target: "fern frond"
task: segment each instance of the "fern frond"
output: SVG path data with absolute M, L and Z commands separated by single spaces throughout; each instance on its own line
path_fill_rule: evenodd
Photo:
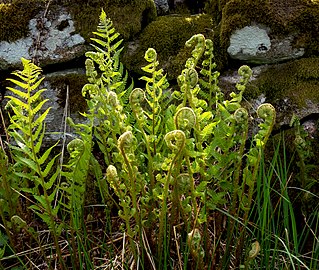
M 54 207 L 53 202 L 57 192 L 56 181 L 59 174 L 59 170 L 54 168 L 55 161 L 59 155 L 55 155 L 52 159 L 51 154 L 57 143 L 50 147 L 42 154 L 40 154 L 45 131 L 45 120 L 50 110 L 50 108 L 43 111 L 43 106 L 49 100 L 42 100 L 41 95 L 46 89 L 37 90 L 44 78 L 39 78 L 41 73 L 41 69 L 28 60 L 22 58 L 23 70 L 12 73 L 19 79 L 8 79 L 17 86 L 14 88 L 8 88 L 15 96 L 10 95 L 6 97 L 9 99 L 7 106 L 12 109 L 14 115 L 10 115 L 10 124 L 8 128 L 9 133 L 14 140 L 16 145 L 11 145 L 13 159 L 15 160 L 15 175 L 22 179 L 20 190 L 32 194 L 37 203 L 29 206 L 35 213 L 43 219 L 53 233 L 56 246 L 59 250 L 57 238 L 60 232 L 61 225 L 55 224 L 55 220 L 59 206 Z M 33 182 L 34 187 L 30 188 L 26 180 Z

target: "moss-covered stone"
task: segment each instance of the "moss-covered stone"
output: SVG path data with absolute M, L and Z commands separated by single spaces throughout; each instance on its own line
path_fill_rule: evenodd
M 111 18 L 118 32 L 120 32 L 125 39 L 130 39 L 139 32 L 150 22 L 156 18 L 156 8 L 153 0 L 103 0 L 80 0 L 76 1 L 64 0 L 55 0 L 48 2 L 48 0 L 14 0 L 7 4 L 0 3 L 0 22 L 1 26 L 0 37 L 0 41 L 14 41 L 27 36 L 29 30 L 28 28 L 29 22 L 40 10 L 44 11 L 47 7 L 48 10 L 63 6 L 70 12 L 74 20 L 77 31 L 88 41 L 92 35 L 92 31 L 95 31 L 99 21 L 99 16 L 102 8 L 106 11 L 107 15 Z
M 79 112 L 84 112 L 87 110 L 87 106 L 86 101 L 82 95 L 82 89 L 85 84 L 88 83 L 87 78 L 84 72 L 68 72 L 70 73 L 61 74 L 57 73 L 56 76 L 54 73 L 45 79 L 50 83 L 50 88 L 57 92 L 58 102 L 62 109 L 64 108 L 66 100 L 66 90 L 69 86 L 69 103 L 70 113 L 75 114 Z
M 306 105 L 307 100 L 311 100 L 313 102 L 319 102 L 319 57 L 314 57 L 312 58 L 305 58 L 289 62 L 288 63 L 275 65 L 268 68 L 258 76 L 257 80 L 254 81 L 247 87 L 246 94 L 251 97 L 255 97 L 263 92 L 270 102 L 287 97 L 295 104 L 301 107 Z
M 0 23 L 1 27 L 0 36 L 0 41 L 5 41 L 12 42 L 24 37 L 28 34 L 29 28 L 29 21 L 37 14 L 39 10 L 44 8 L 45 0 L 14 0 L 10 3 L 0 3 Z
M 185 51 L 181 51 L 184 47 L 186 41 L 195 34 L 201 33 L 208 37 L 212 37 L 211 20 L 210 16 L 202 14 L 203 15 L 183 16 L 166 16 L 160 17 L 155 21 L 149 24 L 140 35 L 139 41 L 133 51 L 126 50 L 123 61 L 129 69 L 139 73 L 141 72 L 140 68 L 146 64 L 144 57 L 145 51 L 149 48 L 153 48 L 157 51 L 159 60 L 161 67 L 165 68 L 170 78 L 176 78 L 182 69 L 186 59 L 191 55 L 186 55 Z
M 95 31 L 99 21 L 99 16 L 102 8 L 104 9 L 108 17 L 110 17 L 117 31 L 121 34 L 124 39 L 129 40 L 142 30 L 147 24 L 156 18 L 156 8 L 153 0 L 114 0 L 94 0 L 90 1 L 80 0 L 69 3 L 64 1 L 63 5 L 68 8 L 74 19 L 76 27 L 82 36 L 88 41 L 91 36 L 92 38 L 92 31 Z
M 217 33 L 219 39 L 217 44 L 222 55 L 222 62 L 227 59 L 226 49 L 228 48 L 230 35 L 236 30 L 256 23 L 263 24 L 271 29 L 270 35 L 284 36 L 290 33 L 296 33 L 295 47 L 304 47 L 308 55 L 319 54 L 319 0 L 288 0 L 284 1 L 278 0 L 271 1 L 261 0 L 212 0 L 210 6 L 221 10 L 214 16 L 219 16 L 220 24 Z M 220 11 L 223 14 L 220 16 Z

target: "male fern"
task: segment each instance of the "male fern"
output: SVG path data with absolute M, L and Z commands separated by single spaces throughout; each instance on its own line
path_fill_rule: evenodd
M 32 203 L 28 208 L 33 210 L 48 226 L 53 235 L 54 242 L 58 253 L 61 257 L 61 251 L 58 242 L 58 238 L 62 229 L 62 224 L 58 224 L 54 221 L 58 218 L 58 212 L 61 205 L 53 204 L 59 187 L 55 182 L 60 172 L 58 167 L 54 166 L 58 155 L 50 156 L 57 143 L 47 149 L 42 153 L 42 146 L 45 133 L 45 119 L 51 108 L 43 109 L 44 104 L 48 101 L 47 99 L 41 100 L 41 95 L 46 89 L 38 89 L 45 77 L 40 78 L 41 73 L 41 69 L 28 60 L 22 58 L 23 70 L 12 73 L 18 78 L 14 79 L 9 79 L 17 88 L 7 87 L 14 95 L 10 95 L 6 96 L 9 100 L 6 107 L 14 111 L 10 116 L 10 124 L 8 128 L 9 134 L 14 141 L 10 146 L 15 163 L 13 167 L 14 173 L 19 181 L 19 192 L 24 192 L 33 197 Z

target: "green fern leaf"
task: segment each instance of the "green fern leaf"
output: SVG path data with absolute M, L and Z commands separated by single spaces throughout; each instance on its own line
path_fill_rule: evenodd
M 56 182 L 57 179 L 60 173 L 60 171 L 58 168 L 55 173 L 50 177 L 49 181 L 48 181 L 44 184 L 44 188 L 47 190 L 50 190 Z M 51 160 L 48 164 L 46 169 L 47 171 L 51 171 L 52 165 L 53 165 L 55 160 L 59 155 L 55 156 L 52 162 Z M 45 178 L 47 175 L 46 173 Z
M 56 145 L 57 147 L 58 142 L 46 150 L 42 156 L 38 159 L 38 163 L 41 165 L 45 162 L 46 162 L 48 158 L 51 153 L 51 152 Z M 54 160 L 56 158 L 55 156 Z
M 39 172 L 37 165 L 33 160 L 19 156 L 16 156 L 15 159 L 25 165 L 33 171 L 35 172 Z
M 11 87 L 7 87 L 8 90 L 12 92 L 16 95 L 25 100 L 28 98 L 28 94 L 24 92 L 17 89 L 15 89 Z M 10 97 L 9 95 L 8 98 Z
M 45 109 L 47 110 L 43 112 L 32 124 L 32 128 L 34 128 L 41 124 L 43 124 L 43 123 L 49 112 L 51 108 L 47 108 L 49 109 Z
M 11 101 L 13 103 L 17 106 L 19 106 L 26 110 L 28 108 L 28 104 L 27 104 L 23 102 L 19 99 L 13 96 L 8 96 L 8 97 Z
M 42 108 L 44 104 L 49 100 L 47 99 L 46 99 L 42 101 L 32 110 L 32 114 L 34 115 L 38 113 Z M 46 118 L 46 115 L 45 116 Z

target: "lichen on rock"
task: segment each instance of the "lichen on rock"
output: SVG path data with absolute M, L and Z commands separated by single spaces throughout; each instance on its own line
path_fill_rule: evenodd
M 285 61 L 289 59 L 299 57 L 302 55 L 319 54 L 319 1 L 299 0 L 288 0 L 284 1 L 278 0 L 269 1 L 259 0 L 230 0 L 228 1 L 220 1 L 220 9 L 222 14 L 220 17 L 219 26 L 216 32 L 218 35 L 218 46 L 222 56 L 222 62 L 226 62 L 227 56 L 227 50 L 230 46 L 231 36 L 237 31 L 246 27 L 252 27 L 258 25 L 263 25 L 264 29 L 268 29 L 267 34 L 271 41 L 271 46 L 274 50 L 269 52 L 269 58 L 272 60 L 267 62 L 274 63 L 277 57 L 277 61 Z M 260 55 L 266 57 L 268 50 L 264 52 L 259 52 Z M 262 47 L 268 49 L 268 46 Z
M 271 46 L 270 38 L 267 33 L 267 30 L 257 26 L 247 26 L 239 30 L 237 30 L 230 36 L 230 45 L 227 50 L 229 54 L 235 58 L 245 60 L 244 56 L 256 57 L 258 53 L 263 53 L 268 50 Z
M 54 63 L 65 62 L 73 59 L 83 54 L 86 50 L 85 41 L 83 37 L 77 33 L 70 15 L 65 9 L 61 8 L 51 9 L 50 15 L 43 16 L 44 10 L 40 11 L 37 15 L 28 22 L 29 31 L 25 37 L 19 39 L 14 42 L 0 41 L 0 69 L 15 68 L 19 66 L 21 57 L 36 60 L 42 66 Z
M 0 70 L 16 68 L 20 66 L 20 58 L 22 57 L 35 60 L 35 62 L 42 66 L 71 60 L 84 54 L 88 47 L 87 46 L 98 23 L 100 11 L 103 7 L 107 14 L 112 19 L 116 28 L 122 35 L 123 39 L 130 39 L 137 34 L 151 21 L 156 18 L 156 8 L 153 0 L 134 0 L 130 1 L 122 0 L 81 0 L 77 1 L 55 0 L 50 1 L 42 0 L 13 0 L 8 3 L 0 3 L 0 21 L 1 25 L 0 38 Z
M 227 50 L 230 57 L 234 59 L 256 64 L 263 64 L 276 63 L 293 59 L 302 57 L 305 52 L 304 48 L 293 48 L 294 35 L 290 34 L 282 38 L 273 36 L 271 40 L 269 36 L 270 29 L 257 25 L 253 25 L 251 26 L 247 26 L 234 32 L 230 37 L 230 44 Z

